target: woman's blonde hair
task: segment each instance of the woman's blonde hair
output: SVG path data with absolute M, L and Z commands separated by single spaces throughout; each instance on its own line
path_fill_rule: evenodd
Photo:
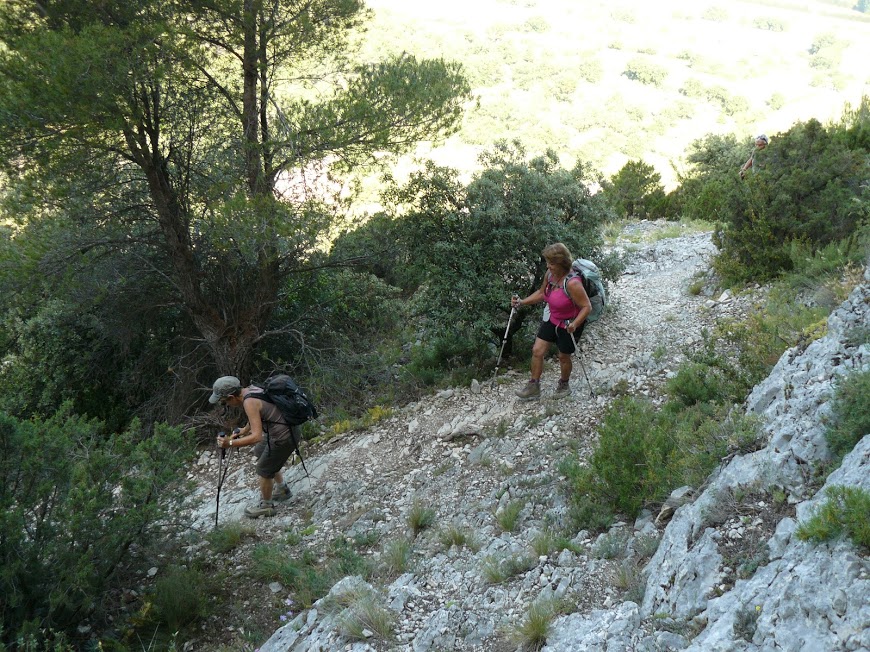
M 553 243 L 544 248 L 542 254 L 547 262 L 562 268 L 563 272 L 568 273 L 572 267 L 573 257 L 565 244 L 561 243 Z

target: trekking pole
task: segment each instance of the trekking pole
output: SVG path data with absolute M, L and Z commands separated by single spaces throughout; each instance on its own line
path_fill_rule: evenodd
M 227 459 L 227 449 L 222 447 L 219 460 L 218 479 L 216 495 L 216 505 L 214 525 L 216 530 L 218 526 L 219 508 L 219 503 L 221 488 L 228 471 L 229 467 Z M 221 438 L 227 436 L 222 432 L 217 435 Z
M 586 372 L 585 366 L 580 355 L 580 351 L 573 333 L 569 332 L 575 349 L 575 353 L 587 382 L 587 384 L 590 390 L 590 395 L 592 398 L 596 398 L 596 394 L 592 388 L 591 383 Z
M 502 340 L 502 344 L 493 376 L 493 380 L 496 379 L 503 353 L 506 343 L 511 323 L 517 308 L 513 306 L 513 300 L 512 301 L 512 307 L 504 335 Z M 520 297 L 516 294 L 513 294 L 512 299 L 517 299 Z

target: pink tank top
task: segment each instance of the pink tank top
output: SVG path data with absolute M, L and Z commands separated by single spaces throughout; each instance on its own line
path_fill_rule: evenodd
M 579 309 L 574 304 L 572 300 L 562 288 L 561 282 L 559 285 L 552 285 L 548 282 L 547 290 L 545 292 L 545 298 L 550 310 L 550 314 L 549 321 L 558 327 L 564 327 L 564 321 L 576 318 L 579 313 Z M 579 278 L 573 277 L 568 283 L 581 282 Z

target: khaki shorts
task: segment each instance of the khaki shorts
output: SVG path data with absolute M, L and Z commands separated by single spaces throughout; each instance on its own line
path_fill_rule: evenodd
M 257 475 L 261 477 L 271 479 L 278 473 L 295 450 L 294 439 L 298 443 L 301 439 L 301 426 L 291 426 L 292 438 L 277 442 L 270 442 L 268 434 L 264 434 L 264 440 L 258 443 L 254 448 L 254 453 L 257 457 L 256 466 Z

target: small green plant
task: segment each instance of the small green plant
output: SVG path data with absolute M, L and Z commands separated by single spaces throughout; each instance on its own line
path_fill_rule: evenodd
M 751 643 L 757 627 L 757 621 L 761 612 L 761 606 L 755 606 L 745 605 L 736 612 L 733 627 L 733 631 L 735 636 Z
M 394 639 L 395 631 L 395 618 L 392 613 L 379 604 L 377 597 L 371 590 L 353 589 L 335 597 L 334 605 L 328 605 L 333 609 L 342 608 L 337 618 L 337 628 L 342 637 L 350 641 L 361 641 L 372 640 L 388 643 Z
M 697 296 L 700 295 L 705 285 L 705 280 L 701 279 L 692 282 L 688 287 L 688 293 L 693 296 Z
M 870 493 L 860 487 L 838 486 L 829 487 L 826 491 L 827 500 L 808 520 L 800 524 L 797 530 L 797 535 L 799 539 L 818 543 L 834 539 L 842 535 L 846 535 L 855 545 L 870 551 Z
M 400 538 L 389 542 L 383 551 L 381 559 L 381 573 L 386 576 L 392 578 L 397 577 L 406 571 L 409 567 L 412 549 L 411 544 L 406 538 Z
M 668 351 L 667 346 L 663 344 L 658 344 L 651 354 L 653 360 L 658 363 L 662 361 L 666 356 Z
M 529 570 L 535 566 L 535 560 L 528 556 L 523 555 L 517 556 L 501 556 L 489 555 L 481 563 L 482 574 L 489 584 L 499 584 L 513 577 Z
M 651 558 L 657 550 L 661 540 L 657 537 L 652 535 L 640 535 L 634 539 L 633 546 L 635 554 L 639 559 L 644 560 Z
M 627 532 L 621 529 L 615 529 L 601 536 L 596 543 L 592 551 L 595 556 L 600 559 L 613 559 L 625 557 L 627 550 L 627 545 L 629 536 Z
M 534 553 L 539 557 L 549 555 L 554 549 L 555 545 L 555 535 L 549 530 L 543 530 L 534 536 L 530 545 Z
M 834 397 L 832 403 L 832 423 L 826 433 L 826 438 L 833 454 L 838 459 L 849 453 L 863 436 L 870 432 L 870 371 L 851 373 L 843 378 L 836 384 Z
M 523 501 L 513 501 L 504 507 L 501 511 L 496 513 L 496 519 L 499 526 L 504 532 L 513 532 L 517 524 L 519 516 L 525 504 Z
M 245 538 L 252 536 L 255 532 L 253 528 L 238 522 L 232 522 L 223 525 L 207 534 L 206 538 L 213 550 L 219 554 L 225 554 L 237 548 Z
M 176 567 L 170 567 L 166 575 L 162 577 L 155 583 L 152 596 L 152 600 L 160 620 L 170 632 L 176 632 L 192 622 L 206 615 L 209 602 L 208 598 L 209 590 L 206 576 L 200 571 L 195 569 Z
M 631 601 L 637 603 L 642 603 L 645 591 L 645 578 L 636 561 L 632 559 L 626 559 L 621 562 L 616 570 L 614 578 L 614 585 L 623 592 L 624 600 Z
M 414 537 L 418 536 L 420 532 L 431 527 L 434 522 L 436 513 L 434 509 L 427 507 L 419 500 L 415 500 L 412 505 L 407 517 L 407 523 L 411 530 Z
M 564 612 L 565 606 L 561 601 L 551 600 L 539 600 L 531 605 L 521 623 L 513 628 L 511 638 L 525 650 L 537 652 L 543 648 L 550 633 L 552 623 L 558 615 Z
M 438 536 L 439 541 L 445 548 L 458 547 L 466 547 L 473 551 L 479 550 L 480 544 L 474 534 L 467 529 L 459 527 L 455 525 L 450 525 L 440 530 Z

